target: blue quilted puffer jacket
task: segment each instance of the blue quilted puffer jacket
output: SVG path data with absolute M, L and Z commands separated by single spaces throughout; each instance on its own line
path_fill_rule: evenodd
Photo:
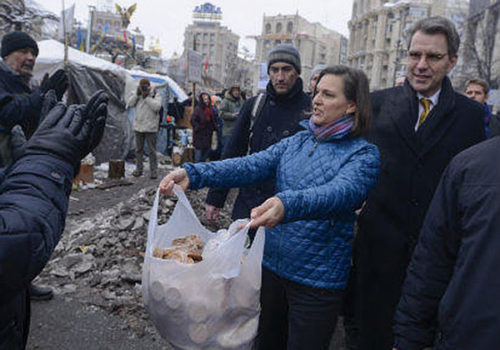
M 205 186 L 222 188 L 240 187 L 270 178 L 276 178 L 276 196 L 280 198 L 285 208 L 285 219 L 274 228 L 266 230 L 266 238 L 263 265 L 283 278 L 316 288 L 339 289 L 345 288 L 349 271 L 352 247 L 353 227 L 356 216 L 354 211 L 361 206 L 376 181 L 380 163 L 380 156 L 376 146 L 359 137 L 355 138 L 347 137 L 317 142 L 306 120 L 300 124 L 307 129 L 281 141 L 262 151 L 245 157 L 229 159 L 217 162 L 190 164 L 182 165 L 188 173 L 190 181 L 190 188 L 197 189 Z

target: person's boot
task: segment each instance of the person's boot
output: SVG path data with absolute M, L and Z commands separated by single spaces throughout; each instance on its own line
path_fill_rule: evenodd
M 142 174 L 142 170 L 136 169 L 135 169 L 132 174 L 135 177 L 140 177 Z
M 44 287 L 30 283 L 29 288 L 29 292 L 30 300 L 36 301 L 45 300 L 49 300 L 53 298 L 53 292 L 51 288 L 49 287 Z
M 151 171 L 150 176 L 151 179 L 157 179 L 158 175 L 157 176 L 157 171 L 155 170 L 156 171 Z

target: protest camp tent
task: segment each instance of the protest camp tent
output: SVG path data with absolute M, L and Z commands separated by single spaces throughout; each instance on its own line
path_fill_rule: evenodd
M 67 94 L 67 103 L 86 103 L 92 94 L 101 89 L 105 90 L 109 96 L 108 117 L 102 141 L 93 152 L 97 163 L 105 162 L 111 159 L 124 159 L 128 153 L 132 144 L 133 134 L 131 126 L 128 120 L 125 108 L 124 93 L 126 79 L 128 75 L 126 70 L 112 63 L 72 48 L 68 48 L 68 63 L 64 66 L 64 44 L 54 40 L 38 41 L 39 51 L 34 71 L 34 78 L 40 82 L 45 73 L 51 74 L 57 70 L 63 68 L 68 72 L 70 85 Z
M 125 159 L 134 147 L 134 135 L 126 106 L 127 97 L 131 91 L 135 89 L 140 78 L 145 77 L 151 80 L 154 86 L 164 86 L 166 92 L 165 97 L 170 98 L 177 96 L 180 101 L 188 97 L 185 93 L 172 79 L 167 76 L 138 71 L 129 71 L 113 63 L 85 53 L 70 47 L 68 49 L 68 63 L 64 66 L 64 44 L 54 40 L 38 41 L 39 51 L 34 71 L 34 79 L 40 83 L 45 73 L 51 74 L 64 67 L 68 73 L 70 85 L 67 95 L 67 103 L 86 103 L 94 92 L 100 89 L 104 89 L 110 97 L 108 108 L 109 113 L 103 138 L 100 144 L 93 152 L 98 164 L 113 159 Z

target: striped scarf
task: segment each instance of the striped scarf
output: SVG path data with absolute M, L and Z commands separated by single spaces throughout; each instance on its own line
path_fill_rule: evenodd
M 349 134 L 353 127 L 354 123 L 354 114 L 347 114 L 343 116 L 327 125 L 321 126 L 316 125 L 313 121 L 313 116 L 309 120 L 309 126 L 311 130 L 312 130 L 317 141 L 323 141 L 327 139 L 340 139 L 346 135 Z

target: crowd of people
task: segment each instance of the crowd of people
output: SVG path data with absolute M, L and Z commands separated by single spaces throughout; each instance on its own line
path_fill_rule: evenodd
M 314 67 L 307 89 L 301 78 L 301 55 L 291 44 L 280 44 L 269 51 L 267 65 L 269 81 L 264 92 L 245 100 L 238 85 L 231 86 L 219 97 L 202 92 L 194 100 L 191 121 L 195 163 L 186 163 L 163 178 L 159 186 L 161 192 L 170 195 L 175 183 L 185 190 L 209 187 L 205 209 L 207 219 L 216 222 L 231 187 L 240 189 L 232 210 L 232 219 L 250 218 L 251 240 L 260 226 L 267 227 L 262 269 L 261 310 L 256 346 L 260 349 L 328 349 L 339 315 L 344 315 L 346 348 L 367 350 L 460 349 L 494 349 L 500 347 L 496 274 L 500 261 L 495 246 L 500 207 L 500 118 L 487 105 L 489 88 L 485 80 L 470 78 L 462 94 L 454 89 L 448 76 L 458 61 L 460 38 L 452 22 L 442 17 L 429 17 L 416 22 L 409 34 L 406 76 L 391 88 L 370 93 L 368 79 L 362 71 L 342 65 Z M 105 93 L 99 90 L 86 105 L 65 106 L 61 100 L 68 86 L 67 74 L 61 69 L 35 86 L 29 83 L 38 52 L 37 43 L 26 33 L 13 32 L 2 37 L 0 69 L 0 159 L 3 169 L 0 178 L 0 349 L 23 349 L 29 327 L 30 283 L 47 262 L 63 230 L 72 178 L 78 173 L 80 161 L 101 139 L 107 114 Z M 157 178 L 156 145 L 161 101 L 148 80 L 144 78 L 126 102 L 137 109 L 134 124 L 137 163 L 133 176 L 141 176 L 144 141 L 150 149 L 150 177 Z M 182 118 L 188 103 L 175 100 L 168 106 L 168 114 Z

